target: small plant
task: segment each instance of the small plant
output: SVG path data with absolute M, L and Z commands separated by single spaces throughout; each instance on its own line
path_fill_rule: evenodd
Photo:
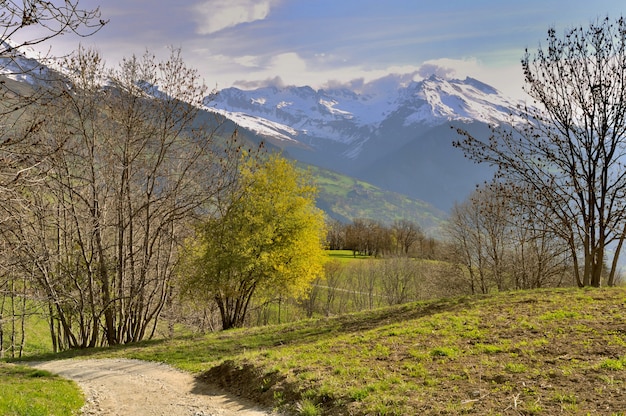
M 408 352 L 410 356 L 418 361 L 424 361 L 429 359 L 429 355 L 428 353 L 418 349 L 412 349 L 408 351 Z
M 609 376 L 605 375 L 602 375 L 599 377 L 601 381 L 602 381 L 608 385 L 611 386 L 619 384 L 623 383 L 622 382 L 621 380 L 616 380 L 613 375 Z
M 555 311 L 549 312 L 542 315 L 539 318 L 547 321 L 560 320 L 576 318 L 580 317 L 580 314 L 576 312 L 561 309 Z
M 372 349 L 371 354 L 378 359 L 385 359 L 389 357 L 390 355 L 390 348 L 386 346 L 380 344 L 376 344 L 376 346 Z
M 458 355 L 458 351 L 454 348 L 450 347 L 437 347 L 432 350 L 431 349 L 430 355 L 434 357 L 446 357 L 453 358 L 457 356 Z
M 556 393 L 554 396 L 554 400 L 559 403 L 564 404 L 576 404 L 577 402 L 577 398 L 575 394 Z
M 404 369 L 409 376 L 417 378 L 422 378 L 428 376 L 428 372 L 421 363 L 414 364 L 412 363 L 408 363 L 404 365 Z
M 601 368 L 615 371 L 619 371 L 624 369 L 624 359 L 606 359 L 599 364 Z
M 360 388 L 356 389 L 353 389 L 353 390 L 349 392 L 349 396 L 352 400 L 357 401 L 361 401 L 365 399 L 369 394 L 369 389 L 367 388 Z
M 280 407 L 284 405 L 285 403 L 284 395 L 283 392 L 278 391 L 274 391 L 273 394 L 274 402 L 277 407 Z
M 488 354 L 495 354 L 503 352 L 503 348 L 501 346 L 489 344 L 477 344 L 476 346 L 479 352 L 485 353 Z
M 522 414 L 533 415 L 537 415 L 542 413 L 543 409 L 539 402 L 533 402 L 528 404 L 527 403 L 524 407 L 524 411 L 526 411 Z
M 309 399 L 304 399 L 296 406 L 297 408 L 298 415 L 303 416 L 317 416 L 321 415 L 321 411 L 319 407 Z
M 526 365 L 519 363 L 508 363 L 506 364 L 505 365 L 505 370 L 510 373 L 517 374 L 526 372 L 528 369 Z

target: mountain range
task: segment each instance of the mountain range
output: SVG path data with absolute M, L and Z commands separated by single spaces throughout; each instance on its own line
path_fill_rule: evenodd
M 222 90 L 206 104 L 207 108 L 223 115 L 251 134 L 280 148 L 289 156 L 299 161 L 348 175 L 386 189 L 424 201 L 445 212 L 449 211 L 453 204 L 465 200 L 476 186 L 493 175 L 491 167 L 476 164 L 466 159 L 461 151 L 452 147 L 452 142 L 460 138 L 454 127 L 460 127 L 482 137 L 489 135 L 489 125 L 519 122 L 513 115 L 521 102 L 505 97 L 494 88 L 476 79 L 445 79 L 434 76 L 418 81 L 406 81 L 404 76 L 390 76 L 351 88 L 315 89 L 307 86 L 267 87 L 251 90 L 228 88 Z
M 405 75 L 390 75 L 368 83 L 356 82 L 346 86 L 316 90 L 308 86 L 271 86 L 250 90 L 226 88 L 205 99 L 205 110 L 223 115 L 248 140 L 265 142 L 297 161 L 314 167 L 326 189 L 322 189 L 318 203 L 330 216 L 345 221 L 359 216 L 370 215 L 387 222 L 400 217 L 415 219 L 424 226 L 431 227 L 441 222 L 454 203 L 464 201 L 476 186 L 492 176 L 493 171 L 489 166 L 477 165 L 465 158 L 460 150 L 453 148 L 452 142 L 460 138 L 454 127 L 460 127 L 476 135 L 487 137 L 490 125 L 517 122 L 512 116 L 521 103 L 506 97 L 494 88 L 476 79 L 445 79 L 434 76 L 416 81 Z M 47 78 L 42 72 L 54 71 L 32 54 L 23 54 L 5 44 L 10 56 L 0 59 L 0 74 L 17 82 L 36 84 Z

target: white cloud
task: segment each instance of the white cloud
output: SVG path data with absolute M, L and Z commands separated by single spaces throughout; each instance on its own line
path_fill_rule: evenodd
M 461 59 L 455 59 L 443 58 L 423 62 L 418 71 L 419 77 L 426 78 L 433 74 L 442 78 L 448 79 L 452 78 L 457 79 L 463 79 L 467 77 L 471 77 L 494 87 L 506 95 L 515 98 L 525 98 L 526 94 L 522 91 L 523 77 L 521 67 L 518 63 L 505 65 L 487 65 L 483 62 L 475 58 Z
M 212 64 L 209 68 L 215 71 L 214 76 L 209 78 L 210 81 L 216 81 L 220 88 L 231 86 L 249 89 L 272 85 L 278 87 L 288 85 L 302 86 L 306 85 L 316 88 L 324 88 L 344 86 L 358 91 L 365 87 L 367 83 L 392 75 L 394 82 L 405 84 L 413 80 L 418 81 L 433 75 L 447 79 L 461 79 L 472 77 L 494 87 L 506 95 L 515 98 L 525 98 L 526 94 L 522 90 L 523 80 L 520 64 L 490 66 L 475 58 L 461 59 L 450 59 L 446 58 L 426 61 L 418 65 L 392 65 L 385 67 L 369 67 L 358 65 L 342 65 L 337 61 L 321 64 L 318 56 L 309 61 L 297 53 L 291 52 L 276 55 L 270 58 L 250 55 L 234 58 L 221 55 L 211 57 Z
M 197 26 L 196 32 L 201 35 L 205 35 L 217 32 L 226 28 L 235 26 L 241 23 L 246 23 L 265 19 L 269 14 L 273 4 L 272 0 L 206 0 L 201 3 L 196 5 L 192 9 Z
M 295 75 L 305 73 L 307 70 L 307 65 L 304 59 L 303 59 L 296 53 L 289 52 L 277 55 L 273 57 L 268 69 L 276 73 L 294 74 Z

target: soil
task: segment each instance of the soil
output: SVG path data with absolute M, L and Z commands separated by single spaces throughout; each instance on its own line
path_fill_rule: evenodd
M 76 382 L 82 389 L 85 395 L 86 402 L 82 410 L 82 415 L 132 416 L 225 416 L 229 415 L 256 416 L 270 415 L 271 411 L 263 410 L 251 403 L 222 391 L 188 373 L 177 370 L 165 364 L 126 359 L 94 359 L 88 360 L 71 359 L 32 363 L 34 367 L 52 372 Z

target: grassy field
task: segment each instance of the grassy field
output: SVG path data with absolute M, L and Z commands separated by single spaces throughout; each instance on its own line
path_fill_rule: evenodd
M 352 250 L 329 250 L 329 260 L 336 260 L 340 261 L 344 263 L 348 263 L 354 260 L 370 259 L 370 256 L 359 255 L 355 255 Z
M 22 366 L 0 363 L 0 414 L 6 416 L 68 416 L 77 414 L 84 401 L 82 394 L 75 383 L 68 381 L 44 371 Z
M 117 356 L 167 362 L 236 393 L 266 404 L 301 415 L 404 415 L 408 414 L 547 415 L 623 415 L 626 410 L 624 395 L 626 377 L 626 288 L 606 289 L 566 289 L 516 292 L 415 303 L 332 318 L 304 321 L 293 324 L 248 329 L 146 342 L 134 346 L 65 353 L 60 356 L 85 355 L 93 357 Z

